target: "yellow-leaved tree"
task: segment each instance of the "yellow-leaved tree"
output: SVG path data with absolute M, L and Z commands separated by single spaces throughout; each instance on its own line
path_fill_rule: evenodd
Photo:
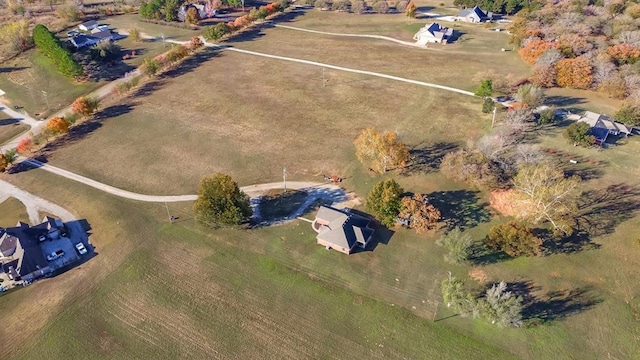
M 384 173 L 389 170 L 400 167 L 404 167 L 409 159 L 409 152 L 406 145 L 399 140 L 396 132 L 388 131 L 380 133 L 373 128 L 365 128 L 354 141 L 356 149 L 356 157 L 366 166 L 370 166 L 370 168 L 379 173 Z

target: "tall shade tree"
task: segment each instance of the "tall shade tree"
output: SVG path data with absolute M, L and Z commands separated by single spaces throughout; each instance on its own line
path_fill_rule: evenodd
M 401 196 L 404 191 L 400 185 L 394 179 L 390 179 L 377 183 L 369 193 L 366 200 L 366 207 L 369 212 L 385 226 L 390 227 L 394 225 L 399 214 L 402 208 L 401 200 Z
M 539 86 L 533 84 L 527 83 L 529 84 L 524 84 L 518 87 L 515 97 L 517 101 L 526 104 L 531 108 L 535 108 L 542 104 L 544 100 L 544 94 L 542 90 Z
M 78 97 L 72 105 L 72 111 L 75 113 L 85 117 L 91 116 L 97 109 L 99 104 L 99 100 L 89 97 Z
M 422 194 L 415 194 L 411 197 L 403 197 L 401 201 L 401 210 L 397 217 L 407 220 L 410 228 L 414 229 L 419 233 L 423 233 L 435 228 L 436 228 L 441 217 L 441 212 L 436 207 L 429 203 L 427 195 Z
M 397 133 L 389 131 L 382 133 L 377 132 L 374 128 L 365 128 L 354 141 L 356 149 L 356 156 L 362 164 L 369 166 L 379 173 L 384 173 L 391 169 L 404 166 L 409 159 L 409 152 L 405 144 L 398 139 Z
M 0 28 L 0 41 L 5 44 L 8 44 L 13 51 L 17 52 L 21 52 L 27 49 L 31 45 L 32 41 L 29 32 L 29 22 L 26 20 L 19 20 L 19 21 L 7 23 Z
M 492 323 L 500 327 L 519 327 L 523 325 L 522 316 L 523 306 L 523 302 L 522 298 L 507 290 L 507 285 L 504 281 L 498 284 L 494 284 L 491 288 L 487 290 L 484 297 L 478 304 L 480 315 Z
M 575 190 L 580 182 L 580 178 L 576 176 L 565 177 L 562 170 L 547 162 L 523 165 L 512 180 L 512 184 L 517 191 L 517 198 L 513 200 L 522 202 L 526 211 L 518 216 L 536 223 L 547 221 L 551 224 L 556 232 L 567 234 L 571 233 L 575 222 L 572 214 L 577 210 L 577 197 Z
M 206 177 L 201 180 L 198 192 L 198 197 L 193 208 L 196 214 L 198 223 L 214 228 L 223 225 L 239 225 L 250 217 L 252 213 L 248 196 L 240 190 L 236 182 L 228 175 L 222 173 L 218 173 L 210 177 Z
M 563 132 L 563 136 L 575 145 L 587 147 L 593 146 L 595 142 L 595 137 L 592 135 L 590 135 L 590 127 L 588 123 L 582 122 L 574 122 L 567 127 Z
M 467 316 L 472 313 L 476 303 L 475 299 L 464 290 L 464 283 L 460 280 L 450 275 L 449 277 L 442 281 L 441 286 L 443 301 L 446 304 L 447 308 L 451 308 L 462 316 Z

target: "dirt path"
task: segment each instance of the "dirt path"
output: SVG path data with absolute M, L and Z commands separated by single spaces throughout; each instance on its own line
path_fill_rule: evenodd
M 337 33 L 321 31 L 307 29 L 272 23 L 268 23 L 269 25 L 274 27 L 317 34 L 333 36 L 350 37 L 367 38 L 379 40 L 383 40 L 392 42 L 407 46 L 415 47 L 423 49 L 435 50 L 423 45 L 420 45 L 414 42 L 406 41 L 401 40 L 385 36 L 379 35 L 357 34 Z
M 59 217 L 66 222 L 72 221 L 76 219 L 75 216 L 65 209 L 44 199 L 43 199 L 21 189 L 7 182 L 0 180 L 0 198 L 4 198 L 13 197 L 22 202 L 26 208 L 32 225 L 38 224 L 41 221 L 39 211 L 46 212 Z

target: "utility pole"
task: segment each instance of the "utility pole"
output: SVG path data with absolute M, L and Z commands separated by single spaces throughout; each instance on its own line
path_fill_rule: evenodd
M 497 110 L 497 107 L 494 106 L 493 113 L 492 123 L 491 127 L 493 128 L 495 123 L 496 114 Z
M 167 212 L 170 223 L 174 222 L 173 221 L 173 217 L 170 214 L 168 207 L 167 202 L 165 202 L 165 205 Z
M 283 167 L 283 182 L 284 192 L 285 194 L 287 189 L 286 185 L 286 181 L 287 171 L 286 167 Z
M 50 106 L 48 100 L 48 95 L 46 91 L 42 90 L 42 93 L 45 99 L 47 105 L 47 109 L 50 110 Z
M 323 66 L 322 71 L 322 82 L 324 88 L 326 85 L 325 73 L 325 69 Z

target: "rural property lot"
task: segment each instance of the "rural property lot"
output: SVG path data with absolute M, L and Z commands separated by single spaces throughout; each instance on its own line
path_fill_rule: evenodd
M 280 358 L 541 359 L 634 359 L 639 352 L 640 289 L 637 280 L 640 257 L 635 239 L 640 231 L 640 171 L 637 165 L 638 142 L 631 138 L 625 145 L 604 151 L 573 147 L 560 136 L 561 128 L 550 125 L 537 140 L 543 148 L 553 148 L 560 163 L 579 162 L 568 169 L 586 177 L 580 212 L 581 229 L 589 234 L 545 256 L 503 260 L 488 258 L 466 265 L 446 265 L 435 232 L 419 235 L 401 228 L 378 232 L 376 249 L 346 257 L 315 244 L 312 228 L 304 221 L 249 230 L 224 229 L 212 231 L 194 224 L 191 203 L 149 204 L 120 199 L 39 169 L 1 177 L 89 219 L 98 256 L 77 269 L 0 298 L 0 341 L 14 358 L 31 359 L 46 353 L 50 359 L 88 358 Z M 291 179 L 319 179 L 318 174 L 345 176 L 344 186 L 362 197 L 384 176 L 373 176 L 354 158 L 352 140 L 366 126 L 398 131 L 402 139 L 427 154 L 421 172 L 395 177 L 407 190 L 429 194 L 440 207 L 447 224 L 467 228 L 474 240 L 481 240 L 492 226 L 505 221 L 486 205 L 486 193 L 454 183 L 435 171 L 438 157 L 487 131 L 491 116 L 480 113 L 481 99 L 389 80 L 329 70 L 323 87 L 322 68 L 225 51 L 207 50 L 127 98 L 103 105 L 103 112 L 49 148 L 44 155 L 54 165 L 124 189 L 151 194 L 194 194 L 199 178 L 216 171 L 228 172 L 242 185 L 279 180 L 286 165 Z M 447 51 L 420 50 L 380 41 L 326 37 L 267 27 L 263 36 L 230 42 L 234 46 L 472 89 L 474 73 L 494 62 L 527 72 L 511 52 L 481 53 L 478 48 L 461 44 L 443 48 L 467 54 L 452 58 Z M 489 323 L 457 317 L 441 303 L 440 284 L 449 270 L 477 290 L 500 279 L 531 292 L 526 314 L 542 319 L 536 327 L 500 330 Z M 173 225 L 167 224 L 167 211 L 179 217 Z M 290 24 L 303 27 L 304 16 Z
M 408 143 L 457 141 L 478 136 L 490 122 L 489 116 L 480 113 L 480 100 L 462 95 L 388 80 L 335 71 L 327 71 L 328 86 L 322 87 L 322 68 L 227 52 L 211 52 L 199 56 L 210 61 L 197 65 L 198 60 L 188 60 L 182 68 L 159 78 L 156 82 L 141 90 L 144 94 L 105 109 L 105 112 L 118 111 L 123 114 L 100 121 L 100 127 L 84 139 L 52 152 L 48 158 L 51 163 L 114 186 L 148 194 L 177 194 L 194 193 L 200 177 L 219 171 L 230 173 L 240 184 L 245 185 L 280 180 L 283 166 L 287 166 L 292 176 L 303 179 L 323 173 L 338 174 L 345 172 L 355 160 L 352 142 L 360 129 L 369 126 L 398 131 Z M 90 149 L 109 149 L 109 155 L 97 153 Z

